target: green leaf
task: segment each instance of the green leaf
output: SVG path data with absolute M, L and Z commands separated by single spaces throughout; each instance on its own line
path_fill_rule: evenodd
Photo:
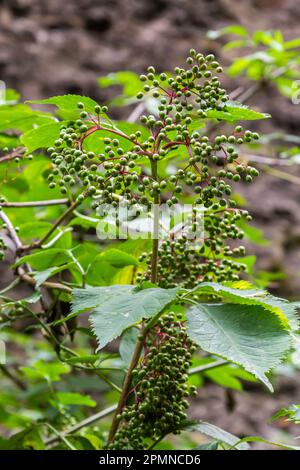
M 230 285 L 226 285 L 210 282 L 204 282 L 195 287 L 193 290 L 201 294 L 210 294 L 214 293 L 220 295 L 224 301 L 225 300 L 239 304 L 258 305 L 278 316 L 284 327 L 296 330 L 298 329 L 299 321 L 295 306 L 291 303 L 285 300 L 273 296 L 266 291 L 265 290 L 252 288 L 251 284 L 249 285 L 250 289 L 245 289 L 243 281 L 238 281 Z
M 233 445 L 232 448 L 236 449 L 238 444 L 239 445 L 240 445 L 244 443 L 253 442 L 258 442 L 267 444 L 284 449 L 291 450 L 295 450 L 299 451 L 300 450 L 300 446 L 295 446 L 281 442 L 276 442 L 267 440 L 257 436 L 248 436 L 238 441 L 237 445 Z M 231 450 L 233 449 L 228 449 Z
M 266 239 L 262 230 L 256 227 L 251 225 L 245 221 L 243 220 L 242 220 L 238 222 L 238 226 L 242 229 L 245 234 L 246 237 L 253 243 L 257 245 L 265 246 L 269 246 L 269 241 Z
M 13 435 L 7 440 L 3 444 L 0 440 L 0 449 L 7 450 L 20 450 L 24 449 L 31 450 L 45 450 L 45 446 L 42 440 L 38 429 L 34 428 L 28 428 L 17 433 Z
M 21 224 L 19 228 L 19 235 L 22 240 L 24 240 L 28 241 L 33 239 L 37 239 L 41 237 L 47 233 L 52 227 L 52 224 L 49 222 L 36 220 L 32 220 L 32 221 Z
M 53 105 L 57 106 L 60 110 L 67 111 L 76 111 L 79 113 L 80 111 L 77 106 L 78 102 L 84 103 L 84 109 L 89 113 L 94 114 L 94 108 L 99 104 L 89 97 L 72 94 L 66 94 L 68 95 L 54 96 L 46 99 L 29 101 L 29 103 L 36 104 L 46 104 Z
M 252 382 L 256 381 L 254 377 L 250 374 L 244 370 L 240 368 L 233 365 L 224 365 L 223 367 L 219 367 L 215 369 L 205 371 L 204 373 L 205 377 L 207 377 L 212 381 L 223 387 L 230 388 L 234 390 L 241 391 L 243 388 L 240 379 L 246 380 Z
M 95 436 L 90 435 L 90 439 L 85 436 L 75 435 L 71 435 L 73 436 L 68 436 L 68 441 L 74 448 L 75 446 L 75 450 L 98 450 L 101 448 L 99 444 L 101 441 Z M 98 444 L 97 446 L 94 444 Z
M 132 357 L 136 342 L 139 334 L 139 330 L 137 328 L 133 327 L 125 331 L 122 335 L 119 349 L 120 355 L 123 361 L 128 366 Z
M 218 110 L 212 109 L 207 111 L 207 118 L 220 120 L 232 122 L 238 121 L 249 120 L 256 120 L 269 118 L 272 117 L 268 114 L 259 112 L 251 109 L 249 107 L 238 102 L 229 101 L 223 104 L 222 110 Z
M 249 45 L 249 41 L 246 39 L 241 39 L 239 40 L 231 41 L 225 44 L 223 48 L 223 50 L 227 52 L 227 51 L 238 48 L 244 47 L 248 45 Z
M 273 421 L 283 417 L 287 418 L 287 421 L 290 421 L 295 423 L 296 424 L 300 424 L 300 405 L 296 405 L 294 404 L 286 408 L 284 408 L 275 413 L 271 418 L 271 421 Z
M 230 446 L 236 446 L 237 449 L 242 450 L 248 450 L 249 448 L 248 444 L 244 443 L 238 444 L 240 440 L 239 438 L 228 432 L 219 427 L 204 421 L 200 421 L 187 429 L 190 431 L 197 431 L 205 435 L 213 438 L 226 444 Z
M 110 284 L 115 275 L 118 270 L 101 258 L 102 257 L 98 258 L 98 254 L 90 265 L 87 271 L 86 278 L 86 284 L 93 286 L 106 286 Z
M 64 264 L 60 266 L 57 266 L 51 267 L 43 271 L 40 271 L 36 273 L 33 273 L 33 277 L 36 281 L 36 286 L 38 287 L 49 278 L 60 272 L 68 269 L 75 264 L 73 263 L 75 262 L 69 262 L 71 263 Z
M 54 396 L 54 401 L 57 401 L 56 400 L 60 403 L 64 405 L 75 405 L 84 406 L 95 407 L 97 403 L 92 399 L 88 396 L 79 394 L 79 393 L 60 392 L 56 392 Z
M 115 285 L 107 287 L 88 287 L 85 289 L 73 289 L 72 313 L 77 314 L 90 309 L 94 311 L 91 318 L 92 326 L 101 348 L 118 336 L 126 329 L 145 318 L 149 318 L 159 313 L 176 298 L 177 288 L 168 289 L 156 288 L 150 288 L 142 290 L 136 290 L 135 286 L 129 285 Z
M 21 258 L 15 263 L 14 267 L 18 266 L 24 263 L 28 263 L 35 269 L 40 271 L 45 270 L 53 266 L 59 266 L 68 262 L 73 261 L 70 255 L 67 250 L 63 249 L 55 248 L 46 249 L 37 251 L 33 254 L 27 255 Z
M 105 261 L 113 266 L 118 268 L 132 265 L 137 267 L 138 263 L 136 259 L 136 258 L 129 254 L 117 249 L 111 248 L 96 256 L 104 261 Z
M 100 87 L 105 88 L 115 85 L 121 85 L 123 88 L 123 94 L 128 97 L 135 97 L 137 93 L 141 88 L 141 82 L 138 75 L 131 71 L 117 71 L 119 72 L 107 74 L 109 75 L 102 77 L 101 76 L 98 80 Z
M 66 374 L 70 372 L 70 367 L 66 364 L 60 362 L 54 363 L 48 363 L 43 360 L 39 360 L 31 367 L 21 367 L 20 369 L 27 378 L 31 380 L 39 380 L 43 378 L 49 382 L 60 381 L 61 379 L 61 375 Z
M 202 304 L 194 307 L 187 313 L 188 325 L 188 334 L 203 350 L 231 361 L 243 367 L 260 380 L 272 391 L 272 385 L 264 374 L 278 365 L 289 350 L 291 343 L 290 335 L 282 326 L 280 319 L 273 315 L 269 314 L 260 306 L 229 304 L 218 304 L 206 305 Z
M 61 127 L 64 122 L 52 122 L 54 123 L 47 124 L 33 129 L 27 132 L 21 136 L 21 141 L 26 148 L 27 148 L 28 152 L 32 152 L 38 149 L 48 148 L 54 144 L 55 140 L 59 138 L 60 134 Z
M 15 90 L 10 88 L 5 88 L 5 90 L 2 90 L 0 102 L 0 106 L 16 104 L 20 98 L 20 94 Z
M 207 36 L 209 39 L 213 39 L 214 40 L 226 34 L 230 34 L 239 36 L 243 37 L 247 37 L 248 35 L 247 29 L 240 25 L 230 25 L 218 30 L 212 30 L 208 31 Z
M 216 441 L 212 441 L 206 444 L 202 444 L 193 449 L 194 450 L 218 450 L 219 442 L 220 441 L 214 440 Z
M 34 127 L 43 125 L 50 122 L 53 122 L 54 118 L 51 114 L 38 112 L 33 111 L 30 107 L 22 104 L 20 104 L 13 106 L 0 106 L 0 130 L 6 131 L 10 129 L 17 130 L 24 132 L 28 131 Z

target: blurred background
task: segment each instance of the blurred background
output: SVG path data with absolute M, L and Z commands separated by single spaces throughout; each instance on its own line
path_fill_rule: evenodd
M 1 0 L 0 5 L 0 78 L 8 87 L 17 89 L 22 95 L 22 99 L 38 99 L 65 93 L 76 93 L 91 96 L 103 104 L 108 102 L 116 92 L 112 89 L 99 87 L 98 78 L 112 72 L 127 70 L 142 73 L 149 64 L 153 64 L 160 73 L 182 63 L 189 48 L 214 53 L 225 66 L 230 64 L 234 57 L 242 54 L 234 48 L 224 50 L 225 37 L 207 36 L 208 31 L 234 24 L 243 25 L 251 34 L 256 30 L 281 30 L 285 40 L 292 40 L 299 35 L 300 15 L 299 2 L 295 0 L 193 0 L 50 0 Z M 282 168 L 281 164 L 269 166 L 262 161 L 262 174 L 252 186 L 241 185 L 238 190 L 241 198 L 253 216 L 257 228 L 261 229 L 267 242 L 249 244 L 248 253 L 257 255 L 257 269 L 261 280 L 266 279 L 270 289 L 278 295 L 294 300 L 300 300 L 300 178 L 299 163 Z M 238 435 L 260 435 L 279 440 L 287 425 L 284 421 L 271 425 L 266 423 L 270 416 L 281 407 L 300 402 L 300 373 L 290 374 L 288 368 L 277 378 L 277 396 L 271 396 L 257 384 L 248 384 L 241 395 L 212 385 L 203 388 L 192 410 L 194 417 L 205 419 Z M 274 87 L 265 84 L 248 100 L 250 106 L 271 114 L 273 119 L 259 124 L 258 130 L 269 134 L 278 133 L 299 136 L 300 104 L 294 104 Z M 242 77 L 230 78 L 226 75 L 222 81 L 229 91 L 249 86 L 249 81 Z M 124 115 L 129 110 L 113 109 L 114 116 Z M 271 149 L 268 157 L 276 158 L 278 153 Z M 297 430 L 289 425 L 289 431 L 297 436 Z

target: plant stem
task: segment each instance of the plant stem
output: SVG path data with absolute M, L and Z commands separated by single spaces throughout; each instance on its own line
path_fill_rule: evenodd
M 19 147 L 14 150 L 14 151 L 7 155 L 0 158 L 0 164 L 3 163 L 10 161 L 11 161 L 22 156 L 25 152 L 25 147 Z
M 153 219 L 152 245 L 151 271 L 151 282 L 156 285 L 157 279 L 157 268 L 158 258 L 159 236 L 159 206 L 160 200 L 159 193 L 155 191 L 153 209 L 154 210 Z M 157 161 L 151 158 L 151 175 L 154 180 L 157 181 Z
M 70 202 L 69 199 L 56 199 L 52 200 L 35 201 L 21 202 L 0 202 L 0 207 L 14 208 L 39 207 L 47 206 L 60 205 L 67 204 Z
M 26 389 L 26 385 L 14 374 L 4 365 L 2 364 L 0 364 L 0 369 L 4 375 L 10 379 L 19 389 L 25 391 Z
M 113 418 L 108 440 L 108 443 L 112 443 L 119 425 L 118 416 L 122 411 L 126 403 L 131 384 L 132 376 L 132 372 L 138 363 L 144 344 L 144 340 L 149 328 L 146 325 L 141 332 L 141 338 L 137 341 L 131 361 L 125 377 L 119 402 Z M 151 278 L 151 282 L 155 284 L 157 280 L 158 246 L 159 246 L 159 211 L 160 197 L 158 192 L 156 190 L 154 197 L 154 212 L 153 221 L 152 244 Z M 157 170 L 157 161 L 150 156 L 151 168 L 151 175 L 153 180 L 157 181 L 158 174 Z
M 56 282 L 46 281 L 41 284 L 41 287 L 43 287 L 51 289 L 56 289 L 69 293 L 73 292 L 71 288 L 63 284 Z M 36 284 L 36 283 L 35 279 L 29 275 L 21 268 L 19 268 L 18 271 L 19 277 L 25 282 L 33 286 L 33 288 Z
M 10 237 L 14 243 L 17 250 L 22 249 L 22 244 L 20 239 L 16 232 L 14 227 L 7 215 L 1 210 L 0 213 L 0 217 L 5 224 L 6 226 L 7 231 Z
M 206 364 L 193 368 L 189 369 L 188 374 L 188 375 L 192 375 L 214 369 L 224 365 L 229 364 L 229 361 L 221 359 L 219 360 L 217 360 L 211 363 Z
M 6 224 L 6 228 L 10 237 L 14 243 L 17 251 L 22 251 L 23 247 L 22 243 L 15 229 L 8 216 L 1 209 L 0 213 L 0 217 L 5 224 Z M 72 289 L 60 283 L 45 281 L 41 286 L 53 289 L 58 289 L 70 293 L 72 292 Z M 37 285 L 35 279 L 30 276 L 22 267 L 18 267 L 18 274 L 21 279 L 31 285 L 33 286 Z
M 53 225 L 49 231 L 38 241 L 29 245 L 20 247 L 22 252 L 30 250 L 34 248 L 40 248 L 48 239 L 53 233 L 56 229 L 81 203 L 81 201 L 77 200 L 72 203 L 69 207 L 57 220 Z
M 127 372 L 124 381 L 121 394 L 112 422 L 108 439 L 108 443 L 112 443 L 119 425 L 118 416 L 121 412 L 125 406 L 128 394 L 130 390 L 131 383 L 132 373 L 138 362 L 143 348 L 144 339 L 142 339 L 137 341 L 133 355 Z

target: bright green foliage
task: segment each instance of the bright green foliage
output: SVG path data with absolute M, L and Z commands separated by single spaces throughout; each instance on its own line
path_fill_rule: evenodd
M 271 30 L 267 31 L 257 30 L 252 35 L 243 27 L 238 25 L 226 27 L 218 31 L 210 31 L 207 36 L 214 40 L 224 35 L 232 35 L 239 38 L 228 43 L 224 46 L 224 50 L 239 49 L 244 48 L 247 52 L 252 49 L 251 53 L 234 59 L 228 70 L 229 76 L 234 77 L 244 75 L 250 80 L 271 82 L 275 84 L 279 91 L 284 95 L 290 97 L 297 91 L 295 87 L 295 80 L 298 80 L 300 76 L 300 61 L 299 57 L 300 41 L 300 37 L 286 42 L 280 30 Z
M 272 420 L 276 420 L 280 418 L 286 418 L 286 420 L 294 423 L 295 424 L 300 424 L 300 405 L 294 405 L 296 404 L 289 406 L 288 408 L 284 408 L 280 410 L 272 416 Z

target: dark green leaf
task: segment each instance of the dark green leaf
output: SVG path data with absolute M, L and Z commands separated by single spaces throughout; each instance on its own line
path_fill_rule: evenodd
M 101 348 L 118 336 L 127 328 L 142 320 L 142 318 L 149 318 L 159 313 L 176 298 L 177 288 L 170 289 L 152 288 L 137 291 L 134 285 L 114 285 L 107 287 L 88 287 L 85 289 L 74 289 L 73 292 L 72 312 L 76 314 L 92 308 L 94 311 L 91 318 L 93 329 L 98 339 Z
M 291 346 L 290 334 L 283 328 L 280 319 L 258 306 L 231 304 L 224 304 L 206 305 L 202 304 L 192 308 L 187 314 L 188 322 L 188 334 L 203 350 L 216 355 L 240 365 L 264 383 L 271 390 L 274 390 L 265 373 L 278 365 L 287 353 Z

